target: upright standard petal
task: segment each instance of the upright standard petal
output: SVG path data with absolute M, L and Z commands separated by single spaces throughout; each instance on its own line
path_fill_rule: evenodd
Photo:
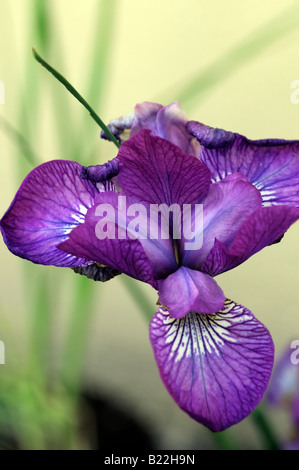
M 80 164 L 70 161 L 57 160 L 45 163 L 36 168 L 26 177 L 8 210 L 3 217 L 0 223 L 1 231 L 5 242 L 11 252 L 18 256 L 39 264 L 67 267 L 79 266 L 86 263 L 86 260 L 66 253 L 57 248 L 60 243 L 68 238 L 70 231 L 79 224 L 83 222 L 87 211 L 92 205 L 95 197 L 98 192 L 94 184 L 80 178 L 82 168 Z
M 161 308 L 152 319 L 150 327 L 150 338 L 161 377 L 167 389 L 179 406 L 193 418 L 214 431 L 220 431 L 242 420 L 253 411 L 264 395 L 273 368 L 274 346 L 268 330 L 246 308 L 227 299 L 224 309 L 213 315 L 199 315 L 192 312 L 180 319 L 173 319 L 167 311 Z
M 150 131 L 146 130 L 141 130 L 140 132 L 122 144 L 118 153 L 119 165 L 119 182 L 125 194 L 131 196 L 135 197 L 141 202 L 143 201 L 152 204 L 165 204 L 170 205 L 176 203 L 180 205 L 185 204 L 192 204 L 198 202 L 206 193 L 210 184 L 210 174 L 208 169 L 195 157 L 184 153 L 176 146 L 164 139 L 151 135 Z
M 174 102 L 169 105 L 164 107 L 160 104 L 148 102 L 143 102 L 135 106 L 135 116 L 130 135 L 131 136 L 135 135 L 141 129 L 150 129 L 154 135 L 161 137 L 173 143 L 186 153 L 198 156 L 200 151 L 200 145 L 195 138 L 191 136 L 186 127 L 187 119 L 178 102 Z
M 131 137 L 143 129 L 147 129 L 151 130 L 154 135 L 158 135 L 157 122 L 157 115 L 160 110 L 164 107 L 160 104 L 151 102 L 143 102 L 136 105 L 134 111 L 134 118 L 131 129 L 130 133 L 130 137 Z
M 264 205 L 274 205 L 281 204 L 299 207 L 299 141 L 291 141 L 279 139 L 251 140 L 241 135 L 209 127 L 191 120 L 187 125 L 189 132 L 196 137 L 203 147 L 198 158 L 210 168 L 213 181 L 219 181 L 234 172 L 242 173 L 261 191 Z
M 159 294 L 159 299 L 165 307 L 167 307 L 171 316 L 176 318 L 180 318 L 188 314 L 191 310 L 200 313 L 213 313 L 223 308 L 225 299 L 223 292 L 214 279 L 207 275 L 198 271 L 192 270 L 185 267 L 180 267 L 177 271 L 169 275 L 165 280 L 160 280 L 158 284 Z
M 214 276 L 238 266 L 250 257 L 265 247 L 272 244 L 282 236 L 288 229 L 291 225 L 299 219 L 299 209 L 294 207 L 280 206 L 273 206 L 271 207 L 263 207 L 257 210 L 246 219 L 237 233 L 233 243 L 228 247 L 223 243 L 216 239 L 213 247 L 206 259 L 201 269 L 202 271 Z

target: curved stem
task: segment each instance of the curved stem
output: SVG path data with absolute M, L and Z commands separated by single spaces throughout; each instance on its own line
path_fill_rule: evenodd
M 118 148 L 120 147 L 120 144 L 115 137 L 97 114 L 93 109 L 80 94 L 64 77 L 49 64 L 36 52 L 35 48 L 33 48 L 33 54 L 36 60 L 50 72 L 59 82 L 63 84 L 72 95 L 88 110 L 91 116 L 94 120 L 105 133 Z
M 261 405 L 254 410 L 251 416 L 257 428 L 258 429 L 266 447 L 269 450 L 279 450 L 280 446 L 275 435 L 272 430 L 271 426 L 264 411 Z

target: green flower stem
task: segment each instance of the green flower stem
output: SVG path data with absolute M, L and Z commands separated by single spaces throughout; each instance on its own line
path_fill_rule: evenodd
M 12 125 L 2 116 L 0 116 L 0 128 L 11 140 L 15 142 L 17 147 L 20 152 L 31 166 L 36 166 L 38 163 L 38 157 L 36 156 L 34 151 L 25 137 Z
M 252 412 L 251 416 L 256 426 L 260 433 L 262 439 L 267 450 L 279 450 L 280 446 L 274 433 L 273 432 L 271 425 L 268 421 L 266 414 L 264 413 L 262 405 L 260 405 Z
M 58 72 L 42 58 L 39 55 L 33 47 L 33 52 L 35 59 L 51 73 L 59 82 L 63 84 L 72 95 L 88 110 L 91 116 L 94 120 L 110 139 L 119 149 L 120 144 L 115 137 L 89 104 L 85 100 L 71 84 Z
M 123 283 L 132 296 L 137 305 L 138 305 L 147 321 L 150 321 L 154 313 L 155 313 L 154 306 L 148 299 L 141 288 L 141 287 L 137 281 L 123 274 L 121 277 Z
M 219 450 L 240 450 L 240 446 L 238 442 L 230 435 L 228 430 L 224 430 L 226 431 L 216 432 L 211 432 L 211 437 L 214 441 L 216 445 Z
M 71 317 L 64 345 L 61 368 L 60 372 L 62 381 L 71 393 L 75 396 L 79 393 L 81 384 L 81 379 L 85 356 L 85 351 L 91 319 L 93 312 L 93 303 L 95 287 L 91 280 L 88 279 L 77 275 L 73 282 L 74 290 L 75 294 L 71 308 Z
M 34 282 L 34 293 L 31 289 L 31 294 L 28 299 L 30 316 L 28 323 L 29 330 L 28 331 L 29 341 L 28 350 L 29 358 L 28 356 L 30 373 L 34 374 L 35 378 L 40 380 L 40 382 L 46 384 L 49 378 L 49 352 L 51 341 L 52 315 L 51 290 L 50 282 L 51 278 L 50 273 L 31 272 L 30 280 Z M 30 272 L 32 270 L 30 265 Z

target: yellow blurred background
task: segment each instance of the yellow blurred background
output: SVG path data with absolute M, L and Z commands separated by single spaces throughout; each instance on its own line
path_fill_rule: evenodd
M 188 117 L 210 125 L 241 133 L 253 139 L 272 137 L 290 139 L 299 139 L 299 106 L 291 103 L 291 83 L 299 78 L 299 3 L 287 0 L 228 0 L 224 2 L 220 0 L 152 0 L 148 2 L 137 0 L 114 1 L 109 50 L 99 81 L 104 90 L 98 103 L 92 103 L 104 122 L 132 111 L 136 103 L 143 101 L 158 101 L 166 105 L 182 96 L 182 106 Z M 101 164 L 116 155 L 114 145 L 99 139 L 99 129 L 85 111 L 62 86 L 33 59 L 31 45 L 35 47 L 53 66 L 57 67 L 84 96 L 88 95 L 89 77 L 97 48 L 101 55 L 107 45 L 98 43 L 109 7 L 100 5 L 111 0 L 52 0 L 47 3 L 49 28 L 46 23 L 40 27 L 48 32 L 44 44 L 32 27 L 35 8 L 43 1 L 0 0 L 0 80 L 5 84 L 5 104 L 0 104 L 0 114 L 26 138 L 41 162 L 56 158 L 77 159 L 80 163 Z M 94 297 L 89 318 L 80 382 L 85 389 L 98 391 L 139 421 L 153 438 L 155 448 L 211 448 L 215 445 L 209 433 L 180 410 L 167 393 L 160 379 L 148 338 L 148 324 L 134 298 L 134 281 L 126 286 L 120 277 L 108 283 L 91 287 Z M 30 348 L 32 321 L 30 306 L 36 289 L 40 289 L 40 279 L 49 279 L 52 319 L 48 325 L 50 338 L 45 361 L 45 368 L 59 369 L 66 333 L 72 312 L 68 306 L 77 288 L 77 277 L 69 270 L 38 266 L 28 267 L 29 262 L 14 257 L 1 241 L 0 308 L 0 338 L 6 345 L 6 365 L 0 365 L 0 377 L 16 363 L 21 364 Z M 299 255 L 298 244 L 299 224 L 295 224 L 280 244 L 267 248 L 238 268 L 219 277 L 218 281 L 227 296 L 251 309 L 270 331 L 275 342 L 277 354 L 294 339 L 299 339 L 299 292 L 298 277 Z M 1 165 L 0 180 L 0 215 L 5 212 L 25 175 L 33 167 L 25 161 L 5 125 L 0 126 Z M 244 446 L 260 448 L 261 444 L 250 420 L 245 420 L 231 430 L 232 435 L 242 435 Z M 197 77 L 203 77 L 207 73 L 208 86 L 189 97 L 185 89 Z M 143 291 L 155 313 L 156 294 L 149 286 L 141 285 Z M 288 428 L 287 416 L 271 416 L 273 424 Z M 71 154 L 73 141 L 83 142 L 80 156 Z M 57 120 L 64 139 L 58 138 Z M 63 107 L 64 119 L 58 119 Z M 82 319 L 87 314 L 82 307 Z

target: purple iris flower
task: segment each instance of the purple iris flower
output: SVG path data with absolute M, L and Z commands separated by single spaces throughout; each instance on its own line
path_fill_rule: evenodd
M 279 358 L 274 369 L 266 396 L 266 401 L 273 407 L 285 408 L 289 412 L 294 430 L 294 434 L 290 439 L 285 439 L 282 443 L 282 447 L 287 450 L 299 450 L 299 344 L 297 340 L 296 349 L 288 347 L 285 349 Z
M 177 404 L 193 418 L 214 431 L 220 431 L 245 418 L 257 405 L 264 395 L 273 367 L 274 347 L 269 332 L 248 309 L 226 298 L 213 277 L 239 265 L 263 248 L 276 242 L 299 217 L 299 156 L 297 142 L 267 141 L 255 143 L 235 134 L 210 128 L 187 120 L 177 103 L 164 107 L 154 103 L 143 103 L 136 106 L 134 114 L 111 122 L 109 127 L 122 143 L 116 158 L 104 165 L 85 168 L 72 161 L 52 161 L 39 166 L 27 176 L 0 224 L 4 241 L 13 253 L 36 263 L 73 268 L 82 274 L 103 280 L 121 272 L 153 286 L 158 292 L 161 305 L 150 324 L 150 338 L 163 382 Z M 135 215 L 123 214 L 120 201 L 124 196 L 129 205 L 141 204 L 147 209 L 140 219 L 147 223 L 151 205 L 176 205 L 181 208 L 200 204 L 203 208 L 202 245 L 197 249 L 186 249 L 186 238 L 174 238 L 174 218 L 168 234 L 152 239 L 146 229 L 143 237 L 131 237 L 130 229 Z M 105 219 L 107 232 L 119 235 L 105 238 L 97 235 L 98 223 L 104 218 L 98 207 L 113 207 L 113 214 Z M 191 211 L 191 223 L 196 226 L 196 211 Z M 123 136 L 128 127 L 130 131 L 128 141 Z

